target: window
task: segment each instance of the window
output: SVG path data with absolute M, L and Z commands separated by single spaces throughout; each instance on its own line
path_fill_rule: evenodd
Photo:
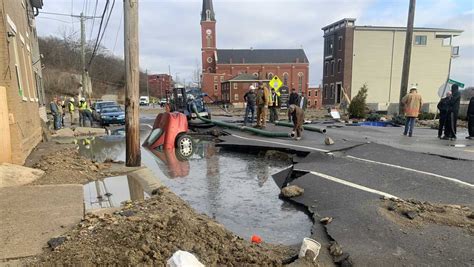
M 217 83 L 218 81 L 218 76 L 214 76 L 214 83 Z
M 327 36 L 325 42 L 325 57 L 332 57 L 333 53 L 333 45 L 334 41 L 333 40 L 334 36 Z
M 300 93 L 302 92 L 303 82 L 304 74 L 301 72 L 299 72 L 298 75 L 298 92 Z
M 220 79 L 221 82 L 225 81 L 224 80 L 224 76 L 221 76 Z
M 25 41 L 22 35 L 20 33 L 19 36 L 21 42 L 19 51 L 20 53 L 22 74 L 23 74 L 25 79 L 22 80 L 24 85 L 23 88 L 27 90 L 26 91 L 31 102 L 31 100 L 32 100 L 30 88 L 30 79 L 28 79 L 29 76 L 28 71 L 28 66 L 27 61 L 28 63 L 27 56 L 25 50 Z
M 18 46 L 16 38 L 16 36 L 12 38 L 13 42 L 12 42 L 15 58 L 15 71 L 17 79 L 18 92 L 21 97 L 24 98 L 24 93 L 22 84 L 22 73 L 20 67 L 20 62 L 18 50 Z
M 333 99 L 335 95 L 335 90 L 334 92 L 335 87 L 334 89 L 334 84 L 331 84 L 330 89 L 330 98 Z
M 315 97 L 319 96 L 318 95 L 318 90 L 315 90 Z
M 329 66 L 329 62 L 327 62 L 326 61 L 325 66 L 324 72 L 325 76 L 329 76 L 328 75 L 329 71 L 328 73 L 329 69 L 328 71 Z
M 274 74 L 270 72 L 269 74 L 268 72 L 268 79 L 272 79 L 274 75 Z
M 258 73 L 253 73 L 254 76 L 258 78 Z
M 308 90 L 308 97 L 311 97 L 311 90 Z
M 326 84 L 325 83 L 323 91 L 323 95 L 325 99 L 328 99 L 328 93 L 327 88 L 328 90 L 328 85 Z
M 283 83 L 286 87 L 288 84 L 288 75 L 289 77 L 288 73 L 285 72 L 283 75 Z
M 331 75 L 334 75 L 335 71 L 335 64 L 334 60 L 332 61 L 331 62 Z
M 337 72 L 340 73 L 341 73 L 342 65 L 342 60 L 340 59 L 338 59 L 337 66 Z
M 214 94 L 217 94 L 218 90 L 218 85 L 216 84 L 214 84 Z
M 208 69 L 209 74 L 210 73 L 212 72 L 212 68 L 210 66 Z
M 211 11 L 210 10 L 206 10 L 206 20 L 208 21 L 212 20 L 210 18 Z
M 238 89 L 238 84 L 236 83 L 233 84 L 233 88 L 234 90 Z
M 415 45 L 426 45 L 427 43 L 427 36 L 423 35 L 416 35 L 415 38 Z
M 212 57 L 208 57 L 207 60 L 208 63 L 212 63 L 213 60 Z
M 342 51 L 342 45 L 343 37 L 341 36 L 339 36 L 338 41 L 338 50 L 341 51 Z
M 234 94 L 234 100 L 237 101 L 239 100 L 239 94 Z
M 317 107 L 318 103 L 318 101 L 316 100 L 314 100 L 314 106 Z
M 211 38 L 213 38 L 209 35 L 207 36 L 206 37 L 206 45 L 207 47 L 211 47 Z

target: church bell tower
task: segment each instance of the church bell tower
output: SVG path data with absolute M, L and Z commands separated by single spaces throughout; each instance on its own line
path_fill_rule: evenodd
M 202 53 L 202 73 L 216 73 L 216 36 L 215 29 L 216 23 L 212 0 L 203 0 L 202 10 L 201 15 L 201 23 Z

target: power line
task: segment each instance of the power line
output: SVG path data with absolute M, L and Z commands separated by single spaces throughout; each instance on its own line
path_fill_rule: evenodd
M 98 33 L 92 54 L 90 60 L 88 64 L 87 68 L 88 70 L 91 64 L 96 54 L 100 44 L 101 36 L 102 31 L 105 31 L 105 26 L 103 30 L 102 29 L 103 24 L 106 13 L 110 2 L 110 0 L 107 0 L 106 4 L 105 4 L 103 12 L 101 17 L 101 21 L 99 27 Z M 110 17 L 111 11 L 109 14 L 109 19 Z M 114 0 L 114 4 L 115 2 L 115 0 Z
M 93 19 L 90 33 L 90 35 L 89 39 L 92 39 L 92 36 L 95 23 L 95 19 L 94 21 Z M 94 15 L 93 15 L 95 18 L 96 14 L 96 13 L 98 5 L 98 0 L 96 0 L 94 11 Z
M 68 14 L 62 13 L 48 12 L 40 11 L 39 14 L 55 15 L 60 16 L 64 16 L 80 18 L 82 16 L 78 15 Z M 97 19 L 102 17 L 90 16 L 84 16 L 85 19 Z
M 121 16 L 120 17 L 119 27 L 118 27 L 115 40 L 113 48 L 112 53 L 115 54 L 115 50 L 118 38 L 119 33 L 122 25 L 123 13 L 124 12 L 120 12 Z

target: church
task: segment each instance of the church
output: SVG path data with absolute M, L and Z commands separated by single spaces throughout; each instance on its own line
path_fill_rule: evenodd
M 216 20 L 212 0 L 203 0 L 201 16 L 202 66 L 202 91 L 208 94 L 213 100 L 226 102 L 236 104 L 240 104 L 244 103 L 243 96 L 248 89 L 248 86 L 259 81 L 269 81 L 275 74 L 280 78 L 284 85 L 290 89 L 295 88 L 297 92 L 306 94 L 309 86 L 309 61 L 303 49 L 217 49 L 216 30 Z

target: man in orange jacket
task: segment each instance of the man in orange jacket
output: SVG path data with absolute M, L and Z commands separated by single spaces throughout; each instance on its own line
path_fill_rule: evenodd
M 406 121 L 405 127 L 403 135 L 412 137 L 413 133 L 413 130 L 415 126 L 416 119 L 421 111 L 422 105 L 422 99 L 421 95 L 417 93 L 417 89 L 416 85 L 413 85 L 410 90 L 409 94 L 403 97 L 402 102 L 404 106 Z

